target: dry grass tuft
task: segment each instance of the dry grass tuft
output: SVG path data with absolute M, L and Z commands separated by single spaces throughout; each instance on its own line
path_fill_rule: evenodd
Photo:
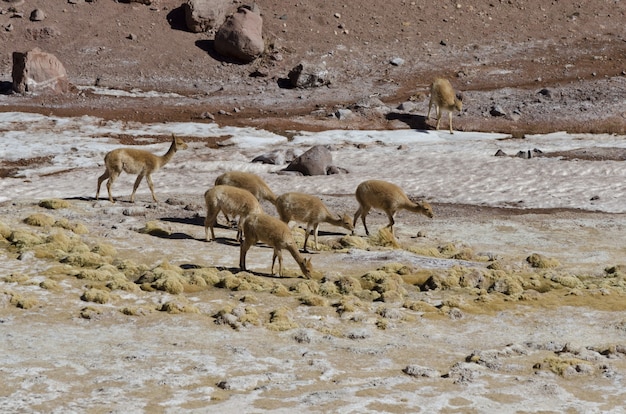
M 29 279 L 30 278 L 26 275 L 21 273 L 12 273 L 7 276 L 3 276 L 2 280 L 7 283 L 13 283 L 22 284 L 26 283 Z
M 370 235 L 369 240 L 370 244 L 374 246 L 378 246 L 395 248 L 399 248 L 400 246 L 397 240 L 388 227 L 381 227 L 375 235 Z
M 143 227 L 137 230 L 138 232 L 143 234 L 147 234 L 158 237 L 168 237 L 171 235 L 171 231 L 162 228 L 157 221 L 151 221 L 146 223 Z
M 301 296 L 299 299 L 300 303 L 304 305 L 311 306 L 325 307 L 329 306 L 329 300 L 321 296 L 313 294 L 308 294 Z
M 275 310 L 270 313 L 270 318 L 269 323 L 265 325 L 269 329 L 275 331 L 284 331 L 297 328 L 298 324 L 289 316 L 289 311 L 286 307 L 282 307 Z
M 195 306 L 184 301 L 177 300 L 173 300 L 164 303 L 157 309 L 162 312 L 166 312 L 170 314 L 193 313 L 200 313 L 199 309 Z
M 560 266 L 560 263 L 555 259 L 549 258 L 537 253 L 534 253 L 527 257 L 526 261 L 534 268 L 542 268 L 540 269 L 552 268 Z
M 10 303 L 14 306 L 21 309 L 30 309 L 36 306 L 38 303 L 36 299 L 31 297 L 26 297 L 18 294 L 12 293 Z
M 42 200 L 38 203 L 39 207 L 43 207 L 43 208 L 56 210 L 57 209 L 69 208 L 71 206 L 69 202 L 65 200 L 59 199 L 44 199 L 46 200 Z
M 104 290 L 95 288 L 91 288 L 84 292 L 81 296 L 81 300 L 88 302 L 92 302 L 100 304 L 105 304 L 110 300 L 110 296 L 109 292 Z
M 49 215 L 42 213 L 34 213 L 24 219 L 24 223 L 25 223 L 31 226 L 42 227 L 49 227 L 53 226 L 55 222 L 55 218 Z

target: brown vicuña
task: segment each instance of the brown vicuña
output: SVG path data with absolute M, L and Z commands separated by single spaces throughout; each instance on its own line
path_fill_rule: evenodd
M 207 212 L 204 224 L 205 230 L 206 240 L 209 241 L 215 240 L 214 228 L 218 214 L 221 210 L 227 216 L 230 214 L 233 218 L 239 216 L 237 235 L 237 240 L 241 241 L 241 223 L 247 216 L 253 213 L 261 213 L 262 209 L 257 199 L 248 191 L 240 188 L 224 185 L 218 185 L 206 191 L 204 195 Z M 209 228 L 211 233 L 211 237 L 209 240 Z
M 231 171 L 222 174 L 216 178 L 215 185 L 228 185 L 245 189 L 251 193 L 260 201 L 264 199 L 273 204 L 276 202 L 276 196 L 262 178 L 256 174 L 240 171 Z
M 172 142 L 170 147 L 164 155 L 159 156 L 144 150 L 132 148 L 118 148 L 107 153 L 104 159 L 106 171 L 98 178 L 96 197 L 96 201 L 98 198 L 102 182 L 108 179 L 106 186 L 108 191 L 109 200 L 112 204 L 115 202 L 112 196 L 111 189 L 112 185 L 115 180 L 123 171 L 129 174 L 137 174 L 132 193 L 129 201 L 134 202 L 135 194 L 141 180 L 145 177 L 151 192 L 154 201 L 158 202 L 155 193 L 151 175 L 169 162 L 178 149 L 187 149 L 187 144 L 180 139 L 172 135 Z
M 335 226 L 339 226 L 351 231 L 354 229 L 352 220 L 347 214 L 341 215 L 333 215 L 319 198 L 315 196 L 303 193 L 295 192 L 290 192 L 281 195 L 276 200 L 276 208 L 280 217 L 283 222 L 288 223 L 292 220 L 305 223 L 307 225 L 304 243 L 304 252 L 308 252 L 307 247 L 307 243 L 311 230 L 314 230 L 314 235 L 315 249 L 319 251 L 318 242 L 318 232 L 320 224 L 324 222 Z
M 274 267 L 276 259 L 278 257 L 279 269 L 279 275 L 283 277 L 282 266 L 282 249 L 288 250 L 298 264 L 302 272 L 306 278 L 311 278 L 312 272 L 312 265 L 310 259 L 301 256 L 290 229 L 287 224 L 277 218 L 262 213 L 260 214 L 251 214 L 242 222 L 243 234 L 243 241 L 240 248 L 240 267 L 242 271 L 246 271 L 246 255 L 251 246 L 260 241 L 265 243 L 272 247 L 274 251 L 272 261 L 271 274 L 274 274 Z
M 388 226 L 393 236 L 394 214 L 401 209 L 423 214 L 428 217 L 433 218 L 433 213 L 432 208 L 427 202 L 415 203 L 411 201 L 400 187 L 392 183 L 379 180 L 368 180 L 359 184 L 355 194 L 359 207 L 354 216 L 353 225 L 356 225 L 357 219 L 361 217 L 367 236 L 369 233 L 366 223 L 366 217 L 371 208 L 382 210 L 387 214 L 389 221 Z
M 448 80 L 443 78 L 438 78 L 431 84 L 430 91 L 430 98 L 427 119 L 430 118 L 431 109 L 433 105 L 435 106 L 437 119 L 436 128 L 438 131 L 440 124 L 440 120 L 442 116 L 443 110 L 447 110 L 449 115 L 449 130 L 451 134 L 453 134 L 452 125 L 452 114 L 454 110 L 461 111 L 462 109 L 462 101 L 463 97 L 460 93 L 456 93 Z

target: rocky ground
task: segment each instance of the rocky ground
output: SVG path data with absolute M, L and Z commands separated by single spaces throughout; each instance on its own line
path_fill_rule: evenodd
M 399 214 L 399 239 L 352 237 L 325 227 L 323 251 L 311 255 L 319 273 L 314 281 L 299 279 L 292 261 L 286 278 L 275 278 L 261 270 L 270 257 L 268 249 L 254 248 L 248 261 L 259 264 L 254 275 L 237 273 L 237 247 L 228 228 L 218 228 L 219 243 L 210 247 L 202 239 L 202 200 L 181 192 L 162 203 L 116 204 L 86 198 L 67 200 L 12 200 L 1 205 L 0 242 L 3 263 L 0 304 L 3 357 L 0 400 L 7 411 L 203 412 L 208 407 L 222 411 L 309 412 L 620 412 L 623 403 L 625 346 L 623 243 L 625 215 L 576 210 L 493 209 L 480 206 L 435 204 L 437 215 L 431 222 L 410 213 Z M 455 130 L 509 132 L 514 136 L 559 131 L 626 134 L 626 69 L 625 6 L 619 1 L 564 2 L 522 1 L 443 1 L 433 5 L 418 1 L 360 1 L 351 5 L 328 1 L 260 1 L 269 54 L 248 65 L 229 63 L 213 53 L 212 33 L 194 34 L 184 30 L 179 1 L 158 0 L 149 5 L 112 1 L 0 1 L 0 110 L 155 122 L 186 121 L 255 126 L 289 135 L 289 130 L 434 128 L 434 120 L 426 120 L 428 83 L 436 76 L 447 76 L 464 95 L 464 111 L 453 119 Z M 23 96 L 10 93 L 12 53 L 38 47 L 59 57 L 80 92 L 61 96 Z M 325 62 L 334 77 L 329 87 L 302 90 L 285 87 L 288 71 L 300 61 Z M 89 87 L 167 92 L 177 95 L 154 98 L 95 94 Z M 558 156 L 623 159 L 621 152 L 589 149 Z M 324 197 L 329 207 L 350 210 L 355 202 L 350 194 Z M 39 23 L 27 19 L 32 9 L 41 8 L 48 17 Z M 338 119 L 336 109 L 352 109 L 352 117 Z M 430 258 L 427 262 L 410 263 L 415 253 Z M 372 223 L 384 223 L 382 215 L 372 214 Z M 530 256 L 538 245 L 546 256 Z M 164 250 L 177 260 L 163 260 Z
M 123 99 L 83 94 L 59 97 L 12 97 L 2 105 L 36 111 L 42 108 L 60 114 L 93 113 L 115 118 L 151 120 L 197 120 L 205 112 L 216 114 L 218 122 L 252 124 L 279 129 L 340 127 L 399 128 L 433 127 L 423 117 L 427 103 L 427 87 L 435 76 L 447 76 L 466 97 L 463 114 L 454 118 L 456 129 L 511 132 L 519 134 L 557 130 L 624 133 L 625 110 L 623 101 L 626 40 L 623 33 L 624 7 L 618 0 L 577 3 L 529 1 L 447 1 L 433 6 L 417 1 L 394 0 L 383 8 L 375 1 L 361 1 L 358 6 L 322 1 L 302 2 L 260 1 L 268 54 L 250 64 L 229 63 L 212 50 L 213 32 L 197 34 L 186 30 L 180 1 L 158 0 L 149 5 L 111 1 L 60 3 L 52 0 L 0 2 L 1 81 L 6 92 L 11 81 L 12 51 L 26 52 L 36 46 L 58 57 L 67 69 L 71 81 L 76 85 L 177 92 L 188 99 Z M 289 70 L 302 61 L 318 64 L 325 62 L 334 82 L 328 87 L 297 91 L 284 86 Z M 355 119 L 338 122 L 331 116 L 337 108 L 354 107 L 360 102 L 361 110 Z M 27 16 L 38 7 L 48 16 L 40 22 L 31 22 Z M 367 111 L 374 96 L 388 108 L 382 111 Z M 397 109 L 400 103 L 415 103 Z M 242 3 L 234 0 L 233 9 Z

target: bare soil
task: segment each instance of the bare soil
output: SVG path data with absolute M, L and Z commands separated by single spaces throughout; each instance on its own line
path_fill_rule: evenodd
M 366 0 L 354 5 L 322 1 L 259 1 L 268 53 L 250 64 L 233 63 L 217 55 L 212 46 L 213 32 L 195 34 L 186 30 L 180 1 L 157 0 L 148 5 L 110 1 L 62 3 L 53 0 L 27 1 L 11 9 L 13 2 L 0 2 L 1 79 L 6 94 L 10 88 L 13 50 L 22 52 L 38 47 L 62 60 L 74 85 L 176 92 L 187 99 L 107 97 L 86 93 L 62 96 L 12 96 L 1 101 L 5 110 L 43 111 L 60 115 L 95 114 L 109 118 L 160 121 L 199 120 L 205 111 L 214 114 L 220 124 L 252 124 L 275 130 L 318 128 L 432 128 L 433 122 L 424 119 L 428 97 L 427 87 L 435 76 L 447 76 L 464 95 L 464 112 L 454 120 L 455 129 L 508 132 L 520 135 L 558 130 L 623 133 L 626 122 L 624 102 L 626 59 L 626 38 L 623 30 L 626 8 L 618 1 L 596 1 L 583 3 L 528 1 L 446 1 L 431 5 L 418 1 L 393 0 L 382 7 L 379 1 Z M 304 90 L 287 88 L 285 81 L 290 70 L 301 61 L 326 64 L 334 80 L 329 87 Z M 339 122 L 330 116 L 336 108 L 347 107 L 376 96 L 392 110 L 386 113 L 361 111 L 356 118 Z M 32 23 L 28 17 L 35 8 L 45 11 L 46 20 Z M 408 111 L 396 109 L 398 105 L 413 99 L 417 106 Z M 390 61 L 400 57 L 405 63 L 395 66 Z M 491 115 L 496 105 L 505 115 Z M 233 10 L 242 2 L 234 1 Z

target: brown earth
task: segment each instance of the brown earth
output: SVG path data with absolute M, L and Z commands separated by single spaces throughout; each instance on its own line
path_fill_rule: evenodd
M 251 64 L 236 64 L 223 59 L 213 51 L 213 33 L 194 34 L 186 30 L 180 0 L 156 0 L 150 5 L 105 0 L 72 4 L 49 0 L 27 0 L 16 7 L 6 0 L 0 3 L 0 79 L 4 92 L 9 94 L 13 51 L 23 52 L 38 47 L 58 57 L 64 64 L 74 85 L 177 92 L 187 99 L 105 97 L 84 91 L 78 95 L 37 97 L 10 95 L 0 101 L 4 110 L 25 110 L 66 115 L 95 113 L 104 117 L 153 121 L 199 120 L 205 111 L 215 114 L 220 124 L 252 124 L 273 130 L 338 128 L 431 128 L 434 124 L 424 119 L 428 97 L 427 86 L 435 76 L 447 76 L 465 96 L 465 111 L 453 121 L 456 129 L 509 132 L 519 135 L 557 130 L 624 133 L 626 123 L 624 101 L 626 61 L 626 37 L 623 28 L 626 9 L 619 1 L 566 2 L 520 1 L 444 1 L 431 6 L 419 1 L 394 0 L 390 2 L 358 1 L 358 6 L 321 0 L 304 2 L 258 1 L 262 12 L 267 54 Z M 329 87 L 303 90 L 285 88 L 288 71 L 301 61 L 326 62 L 334 80 Z M 375 95 L 393 110 L 385 115 L 365 112 L 351 121 L 339 121 L 327 115 Z M 27 16 L 38 7 L 48 16 L 43 22 L 31 22 Z M 392 109 L 412 98 L 418 105 L 411 112 Z M 489 112 L 496 104 L 507 115 L 494 116 Z M 389 62 L 396 57 L 405 61 L 397 67 Z M 242 2 L 234 1 L 233 10 Z

